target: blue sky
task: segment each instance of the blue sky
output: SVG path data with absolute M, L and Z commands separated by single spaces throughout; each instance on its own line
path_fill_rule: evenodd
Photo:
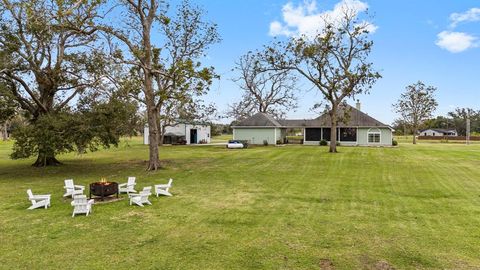
M 390 124 L 396 116 L 392 111 L 391 104 L 395 102 L 406 86 L 419 80 L 438 88 L 437 97 L 439 105 L 436 115 L 444 115 L 456 107 L 472 107 L 480 110 L 480 42 L 476 38 L 480 38 L 480 1 L 466 0 L 459 1 L 451 0 L 440 1 L 436 0 L 413 0 L 395 1 L 365 0 L 360 3 L 368 5 L 369 13 L 374 15 L 371 23 L 378 27 L 371 37 L 375 44 L 370 59 L 383 76 L 375 85 L 370 94 L 359 96 L 362 104 L 362 110 L 383 122 Z M 220 112 L 226 111 L 228 104 L 240 98 L 241 92 L 238 86 L 230 80 L 236 75 L 232 70 L 235 61 L 243 54 L 251 50 L 259 49 L 271 41 L 270 24 L 275 21 L 286 26 L 284 18 L 286 5 L 296 8 L 310 6 L 313 1 L 255 0 L 193 0 L 207 11 L 207 18 L 218 24 L 222 42 L 209 49 L 209 56 L 205 63 L 214 66 L 222 79 L 215 83 L 206 100 L 215 102 Z M 322 99 L 321 95 L 312 90 L 306 91 L 311 88 L 308 84 L 300 84 L 299 109 L 288 113 L 288 118 L 306 118 L 315 117 L 315 113 L 310 110 L 313 104 Z M 307 12 L 306 16 L 313 15 L 333 9 L 340 0 L 334 1 L 317 0 L 315 8 Z M 295 25 L 288 27 L 294 32 Z M 343 0 L 353 2 L 360 0 Z

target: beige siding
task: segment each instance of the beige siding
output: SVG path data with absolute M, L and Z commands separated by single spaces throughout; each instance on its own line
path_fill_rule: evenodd
M 263 144 L 265 139 L 269 144 L 276 144 L 276 137 L 281 136 L 281 130 L 277 128 L 278 129 L 272 128 L 234 128 L 234 140 L 247 140 L 251 144 Z

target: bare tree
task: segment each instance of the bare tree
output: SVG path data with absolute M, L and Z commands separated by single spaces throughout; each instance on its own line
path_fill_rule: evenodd
M 395 112 L 401 115 L 403 120 L 412 127 L 413 133 L 413 144 L 416 144 L 416 137 L 419 126 L 426 120 L 430 118 L 438 105 L 434 95 L 436 88 L 432 86 L 426 86 L 423 82 L 419 81 L 418 82 L 407 86 L 405 92 L 401 94 L 399 100 L 393 106 Z
M 125 15 L 126 24 L 122 26 L 102 26 L 101 29 L 118 40 L 127 48 L 124 54 L 114 54 L 118 62 L 129 65 L 131 78 L 124 80 L 124 84 L 138 100 L 145 104 L 147 113 L 147 119 L 149 130 L 149 162 L 147 170 L 155 170 L 161 167 L 159 157 L 160 131 L 160 113 L 165 111 L 164 106 L 171 100 L 180 100 L 194 93 L 200 95 L 206 92 L 214 77 L 213 68 L 202 68 L 199 59 L 205 56 L 205 51 L 210 44 L 218 42 L 219 38 L 215 24 L 205 23 L 202 19 L 203 12 L 200 8 L 194 7 L 186 0 L 180 4 L 175 19 L 167 17 L 168 4 L 161 0 L 126 0 L 121 2 L 127 11 Z M 153 31 L 161 36 L 163 44 L 157 44 L 152 41 L 152 35 Z M 141 90 L 137 89 L 140 84 Z
M 148 127 L 149 129 L 149 162 L 146 170 L 157 170 L 160 166 L 158 147 L 159 140 L 158 117 L 158 112 L 155 105 L 155 93 L 153 83 L 155 74 L 153 70 L 153 54 L 152 33 L 155 23 L 163 24 L 168 23 L 168 19 L 164 15 L 168 5 L 162 0 L 126 0 L 119 3 L 127 10 L 123 18 L 125 23 L 120 27 L 116 27 L 105 25 L 98 27 L 103 31 L 120 41 L 127 52 L 125 55 L 115 52 L 120 62 L 126 64 L 131 65 L 137 76 L 141 78 L 143 97 L 143 102 L 146 106 Z
M 262 63 L 262 58 L 251 52 L 250 52 L 240 58 L 236 64 L 235 69 L 240 74 L 238 78 L 233 79 L 244 92 L 240 101 L 229 105 L 230 108 L 227 116 L 240 120 L 250 116 L 258 112 L 267 113 L 279 118 L 283 118 L 288 111 L 297 109 L 297 101 L 295 94 L 297 79 L 287 70 L 270 70 L 266 67 L 269 63 Z
M 325 27 L 314 37 L 303 36 L 291 38 L 288 43 L 278 42 L 272 46 L 267 47 L 263 56 L 270 64 L 272 69 L 292 71 L 296 72 L 306 79 L 321 93 L 328 104 L 331 126 L 331 139 L 329 152 L 336 153 L 337 123 L 340 118 L 346 116 L 339 116 L 339 108 L 345 99 L 364 93 L 368 93 L 372 86 L 381 76 L 373 68 L 373 64 L 367 60 L 374 44 L 369 38 L 369 24 L 359 21 L 357 12 L 348 8 L 344 8 L 342 18 L 336 22 L 325 18 Z

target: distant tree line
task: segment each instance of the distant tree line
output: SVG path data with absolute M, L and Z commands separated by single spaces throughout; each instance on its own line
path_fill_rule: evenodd
M 457 108 L 452 111 L 447 113 L 447 116 L 439 116 L 432 118 L 426 119 L 420 127 L 421 130 L 433 128 L 446 129 L 455 129 L 458 133 L 459 136 L 466 136 L 467 118 L 470 118 L 471 131 L 471 135 L 480 135 L 480 110 L 476 110 L 471 108 Z M 397 135 L 412 135 L 413 133 L 412 127 L 407 123 L 401 119 L 396 119 L 392 125 Z

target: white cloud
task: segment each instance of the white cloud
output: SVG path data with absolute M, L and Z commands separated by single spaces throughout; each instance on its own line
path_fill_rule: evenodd
M 437 35 L 436 45 L 453 53 L 458 53 L 466 50 L 472 48 L 480 46 L 477 41 L 477 38 L 469 34 L 461 32 L 443 31 Z
M 366 11 L 369 5 L 359 0 L 342 0 L 334 6 L 333 10 L 320 11 L 318 10 L 316 0 L 305 0 L 304 2 L 296 6 L 291 2 L 290 2 L 283 6 L 282 11 L 283 22 L 275 21 L 270 24 L 270 35 L 275 36 L 281 35 L 290 36 L 300 35 L 313 36 L 315 35 L 325 27 L 325 20 L 335 23 L 340 22 L 344 11 L 347 10 L 354 12 L 356 14 Z M 368 24 L 368 30 L 373 32 L 379 27 L 367 22 L 363 22 Z
M 459 24 L 463 22 L 471 22 L 480 21 L 480 8 L 472 8 L 467 11 L 463 13 L 452 13 L 450 16 L 451 23 L 449 27 L 454 28 Z
M 450 31 L 443 31 L 438 34 L 437 37 L 436 45 L 453 53 L 458 53 L 473 48 L 480 47 L 480 42 L 478 42 L 478 38 L 471 34 L 457 31 L 453 31 L 460 23 L 467 22 L 475 22 L 480 21 L 480 8 L 472 8 L 467 11 L 463 13 L 452 13 L 449 18 L 450 18 Z

